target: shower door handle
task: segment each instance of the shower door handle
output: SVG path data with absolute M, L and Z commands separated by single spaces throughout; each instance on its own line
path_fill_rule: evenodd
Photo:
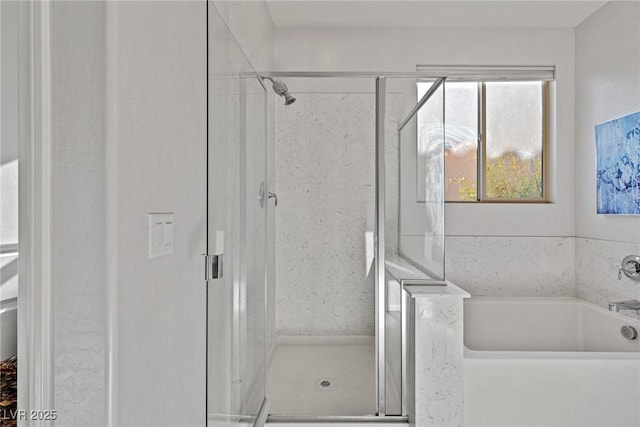
M 205 279 L 206 281 L 214 279 L 218 279 L 223 277 L 223 254 L 212 255 L 204 254 L 205 260 Z

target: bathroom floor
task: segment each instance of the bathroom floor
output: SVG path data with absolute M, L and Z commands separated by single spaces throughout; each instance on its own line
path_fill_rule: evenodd
M 12 427 L 17 425 L 17 421 L 13 415 L 17 409 L 17 356 L 12 356 L 0 362 L 0 409 L 1 413 L 0 418 L 0 427 Z
M 375 414 L 375 374 L 374 337 L 312 337 L 302 336 L 300 337 L 279 337 L 269 376 L 269 394 L 272 404 L 270 413 L 276 415 L 342 415 L 347 416 Z

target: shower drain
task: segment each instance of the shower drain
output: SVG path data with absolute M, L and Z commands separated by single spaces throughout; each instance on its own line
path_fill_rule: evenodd
M 324 388 L 330 387 L 332 385 L 331 381 L 327 380 L 324 380 L 320 381 L 319 385 Z

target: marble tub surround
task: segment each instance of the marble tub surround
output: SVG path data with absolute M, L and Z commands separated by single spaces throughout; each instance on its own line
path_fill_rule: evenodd
M 408 326 L 408 409 L 411 425 L 425 427 L 434 426 L 443 427 L 464 425 L 464 378 L 463 373 L 464 357 L 463 334 L 463 301 L 470 294 L 450 283 L 447 287 L 431 286 L 409 286 L 405 287 L 410 298 L 407 322 Z
M 574 296 L 576 287 L 575 266 L 575 237 L 531 237 L 509 236 L 445 236 L 445 265 L 447 278 L 475 296 L 498 296 L 521 297 L 544 296 Z
M 603 307 L 608 307 L 609 302 L 635 299 L 640 300 L 640 282 L 636 282 L 624 276 L 618 281 L 618 269 L 623 258 L 628 255 L 640 255 L 640 243 L 630 243 L 606 240 L 582 238 L 578 237 L 576 241 L 576 297 Z M 634 318 L 640 319 L 639 313 L 635 311 L 620 310 L 621 314 Z

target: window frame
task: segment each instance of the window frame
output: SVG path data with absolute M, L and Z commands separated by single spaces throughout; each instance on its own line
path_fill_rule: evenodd
M 470 201 L 458 200 L 450 201 L 445 199 L 445 203 L 482 204 L 494 204 L 498 203 L 507 204 L 546 204 L 551 203 L 550 192 L 550 176 L 549 172 L 550 144 L 549 124 L 550 120 L 550 81 L 534 79 L 518 80 L 500 79 L 499 82 L 539 81 L 541 85 L 542 134 L 542 198 L 521 198 L 515 199 L 493 198 L 488 197 L 485 184 L 486 180 L 486 127 L 486 83 L 495 81 L 490 79 L 476 80 L 478 88 L 478 130 L 476 193 L 476 200 Z M 446 85 L 445 87 L 445 103 L 446 101 Z

